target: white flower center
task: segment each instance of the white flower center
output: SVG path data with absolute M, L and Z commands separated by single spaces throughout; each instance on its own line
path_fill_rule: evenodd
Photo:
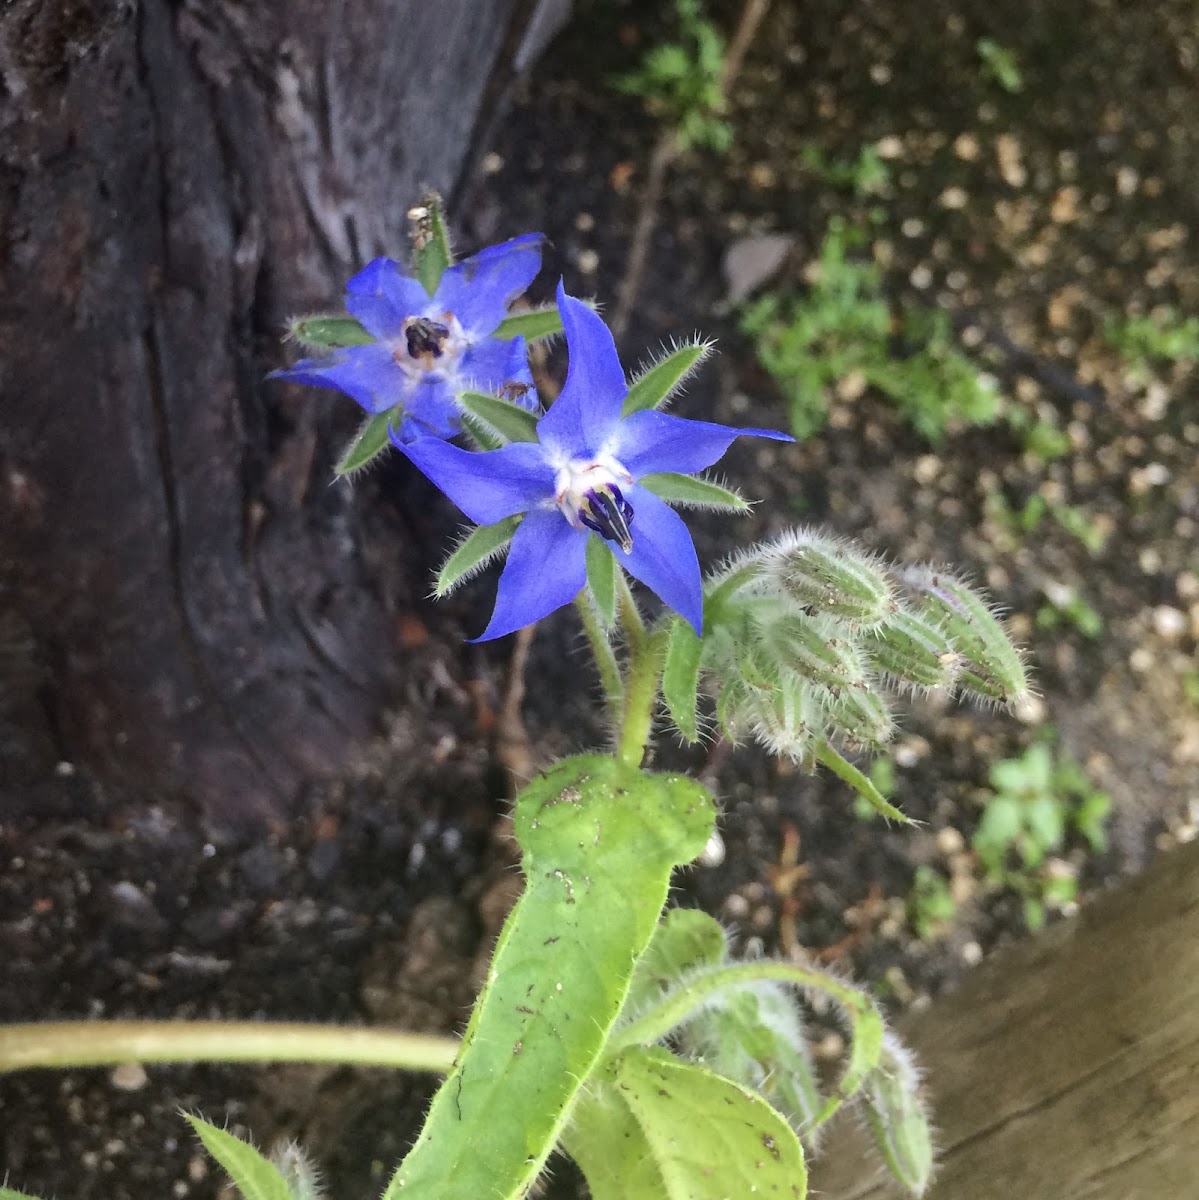
M 413 316 L 405 319 L 400 334 L 389 342 L 395 362 L 414 380 L 432 372 L 441 372 L 451 376 L 456 370 L 458 361 L 469 342 L 460 323 L 453 313 L 445 312 L 436 316 Z
M 632 476 L 622 464 L 608 455 L 590 460 L 578 459 L 570 461 L 558 470 L 555 481 L 555 502 L 572 527 L 581 530 L 592 529 L 607 540 L 615 542 L 628 555 L 633 543 L 630 528 L 634 511 L 621 490 L 634 482 Z

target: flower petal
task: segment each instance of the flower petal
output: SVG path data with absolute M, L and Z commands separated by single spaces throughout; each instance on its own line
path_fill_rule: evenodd
M 490 335 L 504 318 L 512 301 L 526 290 L 540 269 L 543 234 L 531 233 L 488 248 L 448 268 L 444 273 L 435 295 L 434 312 L 448 311 L 453 313 L 467 333 L 479 337 Z
M 404 417 L 399 429 L 399 442 L 411 442 L 423 437 L 450 438 L 461 432 L 460 411 L 456 403 L 455 390 L 442 375 L 430 373 L 421 378 L 411 389 L 405 404 Z
M 525 392 L 514 393 L 511 397 L 514 403 L 532 411 L 538 407 L 536 393 L 533 389 L 533 379 L 527 362 L 527 349 L 522 336 L 508 340 L 489 338 L 469 347 L 463 354 L 456 374 L 456 390 L 473 390 L 497 394 L 508 383 L 524 384 L 529 390 Z
M 735 439 L 741 436 L 754 436 L 789 442 L 795 440 L 790 435 L 765 429 L 731 427 L 709 422 L 692 420 L 655 410 L 634 413 L 621 423 L 612 453 L 635 477 L 666 472 L 693 474 L 710 466 L 721 458 Z
M 682 518 L 663 502 L 645 489 L 634 485 L 626 490 L 625 496 L 633 508 L 634 518 L 632 523 L 633 547 L 628 555 L 616 553 L 617 562 L 648 587 L 670 608 L 677 612 L 692 625 L 698 635 L 702 632 L 703 600 L 702 580 L 693 540 Z
M 391 350 L 380 342 L 337 351 L 325 358 L 304 359 L 289 368 L 274 372 L 269 377 L 312 386 L 331 388 L 347 394 L 371 414 L 379 413 L 407 401 L 412 391 L 412 382 L 395 362 Z
M 555 473 L 545 460 L 541 447 L 534 442 L 513 443 L 493 451 L 471 452 L 429 436 L 406 445 L 393 435 L 393 440 L 417 467 L 472 520 L 479 524 L 491 524 L 512 515 L 541 507 L 553 498 Z M 559 511 L 554 508 L 559 520 L 566 522 Z
M 611 332 L 597 313 L 580 301 L 566 295 L 563 285 L 558 283 L 558 303 L 569 352 L 568 374 L 562 392 L 539 423 L 539 439 L 553 451 L 565 457 L 596 456 L 606 451 L 620 420 L 622 405 L 628 389 Z
M 394 338 L 400 335 L 403 320 L 412 315 L 423 315 L 432 300 L 419 281 L 405 274 L 399 264 L 387 257 L 378 257 L 371 262 L 348 281 L 346 307 L 375 338 Z
M 585 554 L 588 535 L 574 529 L 557 510 L 541 510 L 528 513 L 516 531 L 498 587 L 496 602 L 488 627 L 475 641 L 492 640 L 533 623 L 573 600 L 586 583 Z

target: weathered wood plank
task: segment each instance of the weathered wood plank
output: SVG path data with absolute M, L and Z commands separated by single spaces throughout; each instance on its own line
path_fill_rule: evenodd
M 1145 875 L 1101 897 L 1073 920 L 986 963 L 956 991 L 900 1025 L 925 1068 L 938 1124 L 941 1167 L 927 1200 L 1150 1200 L 1199 1196 L 1199 849 L 1199 842 L 1172 852 Z M 825 1200 L 877 1200 L 896 1193 L 882 1178 L 863 1132 L 847 1121 L 830 1135 L 813 1178 L 813 1193 Z

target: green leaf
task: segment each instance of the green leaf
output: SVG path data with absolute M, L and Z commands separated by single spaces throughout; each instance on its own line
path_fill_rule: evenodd
M 616 568 L 614 556 L 607 542 L 598 536 L 588 538 L 586 549 L 586 575 L 598 617 L 605 628 L 611 628 L 615 620 L 616 598 L 615 572 Z
M 703 478 L 675 473 L 661 473 L 643 476 L 638 482 L 661 499 L 679 505 L 744 513 L 750 511 L 750 504 L 735 491 Z
M 246 1200 L 292 1200 L 286 1181 L 278 1169 L 250 1145 L 225 1131 L 197 1117 L 184 1114 L 208 1151 L 223 1167 Z
M 821 740 L 813 747 L 813 756 L 852 788 L 882 816 L 908 824 L 915 823 L 900 810 L 889 803 L 868 777 L 851 764 L 834 748 L 827 742 Z
M 509 442 L 537 442 L 537 414 L 498 396 L 472 391 L 458 393 L 457 400 L 462 409 L 485 427 L 495 432 Z
M 423 196 L 421 206 L 411 212 L 415 275 L 430 296 L 434 296 L 444 271 L 454 262 L 443 214 L 441 198 L 435 192 Z
M 698 689 L 702 642 L 688 622 L 676 616 L 670 623 L 662 684 L 663 697 L 672 720 L 685 740 L 692 743 L 698 740 L 697 719 Z
M 449 557 L 439 572 L 435 588 L 435 598 L 442 598 L 461 582 L 490 563 L 510 542 L 520 522 L 520 516 L 513 516 L 493 524 L 475 527 Z
M 679 347 L 639 376 L 631 385 L 622 409 L 622 416 L 626 417 L 636 412 L 660 407 L 710 352 L 710 346 L 706 343 L 694 343 Z
M 317 350 L 329 350 L 370 344 L 376 340 L 366 330 L 356 318 L 340 315 L 315 315 L 292 320 L 288 337 L 297 341 L 307 348 Z
M 389 429 L 391 419 L 397 410 L 393 409 L 370 416 L 364 423 L 335 468 L 335 475 L 340 476 L 350 474 L 364 467 L 388 449 L 390 445 Z
M 423 1132 L 383 1194 L 390 1200 L 477 1200 L 481 1196 L 515 1199 L 526 1194 L 561 1135 L 568 1110 L 588 1085 L 628 993 L 634 963 L 651 940 L 666 896 L 672 869 L 700 854 L 714 827 L 714 801 L 696 782 L 679 776 L 647 774 L 606 756 L 578 756 L 557 764 L 518 795 L 513 819 L 527 888 L 502 929 L 486 982 L 473 1011 L 456 1064 L 434 1098 Z
M 718 966 L 726 959 L 727 941 L 723 927 L 713 918 L 700 910 L 673 908 L 663 916 L 646 951 L 637 962 L 625 1011 L 632 1014 L 644 1011 L 691 973 L 701 968 Z
M 493 333 L 494 338 L 509 339 L 522 335 L 529 341 L 533 341 L 560 333 L 562 329 L 561 316 L 555 305 L 514 313 L 505 318 Z
M 0 1200 L 40 1200 L 37 1197 L 5 1187 L 0 1186 Z
M 680 1047 L 719 1074 L 756 1090 L 785 1114 L 801 1136 L 820 1121 L 824 1103 L 816 1077 L 795 995 L 778 982 L 765 981 L 730 991 L 699 1010 L 677 1035 Z
M 808 1188 L 803 1148 L 783 1117 L 755 1092 L 698 1065 L 679 1061 L 661 1048 L 637 1048 L 622 1054 L 604 1073 L 604 1078 L 583 1100 L 565 1140 L 566 1149 L 585 1172 L 593 1200 L 717 1200 L 754 1195 L 787 1197 L 802 1200 Z
M 463 428 L 479 449 L 486 451 L 497 449 L 506 444 L 505 440 L 496 434 L 486 425 L 469 414 L 464 412 L 462 416 Z

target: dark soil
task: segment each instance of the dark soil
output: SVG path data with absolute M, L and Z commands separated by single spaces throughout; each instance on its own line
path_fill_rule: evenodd
M 624 352 L 630 369 L 662 342 L 699 330 L 719 337 L 721 354 L 676 406 L 681 414 L 742 424 L 785 425 L 785 407 L 730 313 L 721 259 L 736 239 L 773 230 L 794 235 L 796 249 L 772 286 L 798 287 L 831 213 L 862 221 L 879 208 L 874 250 L 897 302 L 949 309 L 970 351 L 1000 378 L 1008 402 L 1067 430 L 1071 451 L 1046 465 L 1008 425 L 952 431 L 940 448 L 921 441 L 877 394 L 844 392 L 823 436 L 793 447 L 737 445 L 722 468 L 759 506 L 736 526 L 704 516 L 693 521 L 704 562 L 795 522 L 822 522 L 898 559 L 953 563 L 988 585 L 1027 647 L 1041 699 L 1030 719 L 925 701 L 910 704 L 895 749 L 895 802 L 924 825 L 911 831 L 860 819 L 843 785 L 773 760 L 757 749 L 684 751 L 664 737 L 657 761 L 707 772 L 723 805 L 724 859 L 689 870 L 678 891 L 769 952 L 806 953 L 872 982 L 898 1007 L 923 1002 L 1002 941 L 1025 934 L 1017 898 L 983 886 L 969 847 L 990 762 L 1020 752 L 1043 719 L 1114 801 L 1110 852 L 1098 858 L 1072 843 L 1062 861 L 1089 892 L 1142 868 L 1155 852 L 1194 835 L 1199 816 L 1199 707 L 1193 694 L 1199 617 L 1199 416 L 1195 363 L 1157 363 L 1155 378 L 1140 381 L 1099 337 L 1105 316 L 1166 305 L 1199 312 L 1196 83 L 1199 49 L 1187 0 L 1153 4 L 1016 3 L 895 4 L 775 4 L 732 95 L 736 143 L 728 157 L 684 156 L 673 168 Z M 0 826 L 0 1018 L 175 1016 L 393 1022 L 419 1031 L 459 1029 L 516 881 L 500 821 L 509 788 L 493 744 L 511 647 L 463 645 L 483 624 L 495 583 L 487 576 L 395 630 L 396 645 L 413 663 L 408 689 L 383 716 L 378 746 L 339 786 L 313 788 L 304 820 L 253 838 L 201 826 L 175 807 L 98 794 L 86 778 L 56 811 L 19 812 Z M 324 1069 L 177 1068 L 28 1074 L 1 1082 L 0 1177 L 38 1194 L 109 1199 L 217 1196 L 221 1183 L 176 1116 L 181 1106 L 250 1130 L 261 1144 L 293 1135 L 309 1146 L 340 1196 L 377 1188 L 414 1134 L 428 1090 L 396 1076 Z M 551 51 L 501 130 L 457 221 L 463 247 L 541 227 L 554 248 L 534 298 L 546 298 L 560 272 L 571 289 L 611 302 L 621 278 L 656 124 L 607 82 L 668 28 L 659 13 L 628 4 L 588 7 Z M 528 666 L 523 721 L 542 759 L 603 743 L 592 675 L 570 611 L 539 628 Z M 395 461 L 370 478 L 381 508 L 418 536 L 432 571 L 455 513 Z M 885 154 L 892 182 L 865 200 L 821 181 L 799 158 L 805 144 L 848 160 L 869 143 Z M 936 941 L 915 938 L 905 906 L 919 864 L 951 879 L 959 916 Z M 1017 509 L 1033 494 L 1078 508 L 1104 538 L 1094 551 L 1052 519 L 1023 534 L 997 515 L 996 493 Z M 1038 627 L 1037 614 L 1065 587 L 1082 596 L 1103 621 L 1100 634 Z M 981 70 L 974 43 L 985 34 L 1015 52 L 1024 90 L 1009 94 Z

